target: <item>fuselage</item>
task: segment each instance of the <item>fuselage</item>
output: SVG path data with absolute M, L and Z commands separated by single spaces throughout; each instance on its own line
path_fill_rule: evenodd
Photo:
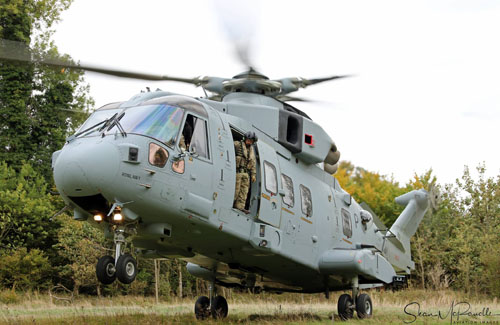
M 359 267 L 362 283 L 370 284 L 383 283 L 376 270 L 363 272 L 363 262 L 370 268 L 376 263 L 367 260 L 376 258 L 377 268 L 388 261 L 399 271 L 407 271 L 412 264 L 409 255 L 393 256 L 392 245 L 374 225 L 373 219 L 339 185 L 336 179 L 322 169 L 320 163 L 314 163 L 315 150 L 323 150 L 320 137 L 324 135 L 308 120 L 302 123 L 308 138 L 300 135 L 301 146 L 308 148 L 293 154 L 295 135 L 285 134 L 291 144 L 283 143 L 274 119 L 280 120 L 283 104 L 273 99 L 254 94 L 229 96 L 222 102 L 165 94 L 139 98 L 98 110 L 82 130 L 115 114 L 123 114 L 119 123 L 112 123 L 103 130 L 91 130 L 72 139 L 52 157 L 55 182 L 66 203 L 75 209 L 75 219 L 93 223 L 108 234 L 116 227 L 123 227 L 140 253 L 147 257 L 180 258 L 216 273 L 220 285 L 258 287 L 268 290 L 310 292 L 350 288 L 351 273 Z M 247 203 L 250 213 L 246 214 L 233 208 L 235 185 L 235 154 L 233 142 L 248 130 L 254 131 L 259 139 L 255 146 L 257 158 L 257 181 L 252 184 Z M 189 119 L 192 129 L 189 148 L 186 152 L 180 142 L 185 141 L 184 126 Z M 125 219 L 118 224 L 111 220 L 113 207 L 119 207 Z M 338 257 L 348 260 L 359 257 L 358 266 L 338 266 Z M 98 213 L 105 220 L 98 222 L 93 219 Z M 287 119 L 295 118 L 294 113 L 286 112 Z M 253 105 L 259 109 L 249 111 Z

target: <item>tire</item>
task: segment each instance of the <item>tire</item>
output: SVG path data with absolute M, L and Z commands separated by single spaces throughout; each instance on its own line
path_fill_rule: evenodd
M 339 297 L 338 304 L 338 313 L 340 318 L 345 321 L 346 320 L 353 318 L 353 312 L 354 314 L 353 307 L 353 303 L 354 303 L 350 295 L 348 294 L 343 294 Z
M 104 256 L 100 258 L 99 259 L 96 265 L 96 275 L 99 281 L 103 284 L 108 285 L 114 282 L 116 278 L 116 274 L 115 261 L 113 257 L 108 255 L 109 256 Z
M 116 267 L 116 275 L 119 281 L 125 284 L 129 284 L 134 281 L 137 274 L 137 264 L 135 259 L 129 254 L 125 254 L 120 256 L 117 262 Z
M 228 316 L 228 305 L 226 299 L 222 296 L 216 296 L 213 301 L 213 305 L 211 307 L 211 313 L 213 318 L 216 319 L 222 319 Z
M 360 294 L 356 300 L 356 308 L 357 314 L 360 319 L 368 318 L 372 317 L 373 307 L 371 299 L 368 294 Z
M 205 296 L 201 296 L 196 300 L 195 305 L 194 311 L 195 313 L 196 319 L 200 320 L 204 320 L 205 319 L 209 316 L 210 312 L 210 299 Z

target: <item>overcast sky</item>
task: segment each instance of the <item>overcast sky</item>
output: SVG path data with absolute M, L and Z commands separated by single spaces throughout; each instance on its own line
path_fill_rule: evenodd
M 63 14 L 54 39 L 61 52 L 70 54 L 74 59 L 118 68 L 185 77 L 205 75 L 231 77 L 244 70 L 245 66 L 240 63 L 228 38 L 242 36 L 250 40 L 252 61 L 256 68 L 271 78 L 299 76 L 309 78 L 340 74 L 355 74 L 355 77 L 318 85 L 293 94 L 318 101 L 295 104 L 326 129 L 342 153 L 341 159 L 350 161 L 359 166 L 388 175 L 405 184 L 413 175 L 432 168 L 441 183 L 447 183 L 462 175 L 465 164 L 473 169 L 484 160 L 491 176 L 500 174 L 499 132 L 500 118 L 500 2 L 481 0 L 406 1 L 400 0 L 330 1 L 227 1 L 217 4 L 202 0 L 165 1 L 109 0 L 75 0 L 69 10 Z M 198 97 L 203 95 L 203 91 L 193 86 L 166 82 L 127 80 L 86 73 L 97 108 L 110 102 L 127 100 L 147 86 Z M 228 34 L 223 25 L 230 26 Z

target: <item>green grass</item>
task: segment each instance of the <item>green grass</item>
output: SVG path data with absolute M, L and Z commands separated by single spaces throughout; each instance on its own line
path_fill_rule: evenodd
M 51 301 L 49 295 L 37 294 L 17 294 L 17 303 L 0 304 L 0 323 L 16 324 L 51 324 L 55 323 L 68 324 L 143 324 L 199 323 L 194 317 L 193 311 L 195 298 L 173 299 L 156 304 L 154 298 L 125 296 L 100 298 L 82 296 L 75 298 L 72 303 L 58 300 Z M 223 321 L 208 320 L 203 323 L 210 324 L 220 323 L 233 324 L 237 323 L 252 324 L 332 324 L 331 316 L 335 314 L 334 323 L 340 323 L 336 309 L 336 302 L 339 294 L 334 294 L 328 301 L 320 295 L 285 294 L 281 295 L 261 294 L 262 295 L 234 294 L 228 299 L 229 307 L 229 316 Z M 400 324 L 415 318 L 404 313 L 405 306 L 412 302 L 419 302 L 421 310 L 427 314 L 441 312 L 446 314 L 454 303 L 465 301 L 470 303 L 472 312 L 479 312 L 485 307 L 498 316 L 478 317 L 460 316 L 459 321 L 478 322 L 500 322 L 500 305 L 497 300 L 482 296 L 469 296 L 461 292 L 443 291 L 408 290 L 399 292 L 369 291 L 374 305 L 374 313 L 372 319 L 360 320 L 356 317 L 345 324 Z M 449 316 L 442 320 L 436 317 L 419 316 L 413 324 L 451 323 Z M 416 308 L 407 310 L 416 315 Z M 457 320 L 456 315 L 453 320 Z

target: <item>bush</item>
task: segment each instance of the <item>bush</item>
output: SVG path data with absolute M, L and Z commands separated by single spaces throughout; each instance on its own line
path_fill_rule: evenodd
M 21 299 L 20 298 L 16 293 L 14 290 L 5 290 L 0 292 L 0 302 L 4 304 L 12 304 L 19 303 Z
M 50 285 L 51 266 L 47 258 L 43 252 L 37 249 L 33 249 L 30 251 L 23 247 L 15 250 L 3 251 L 0 255 L 0 285 L 7 288 L 24 290 L 45 289 Z

